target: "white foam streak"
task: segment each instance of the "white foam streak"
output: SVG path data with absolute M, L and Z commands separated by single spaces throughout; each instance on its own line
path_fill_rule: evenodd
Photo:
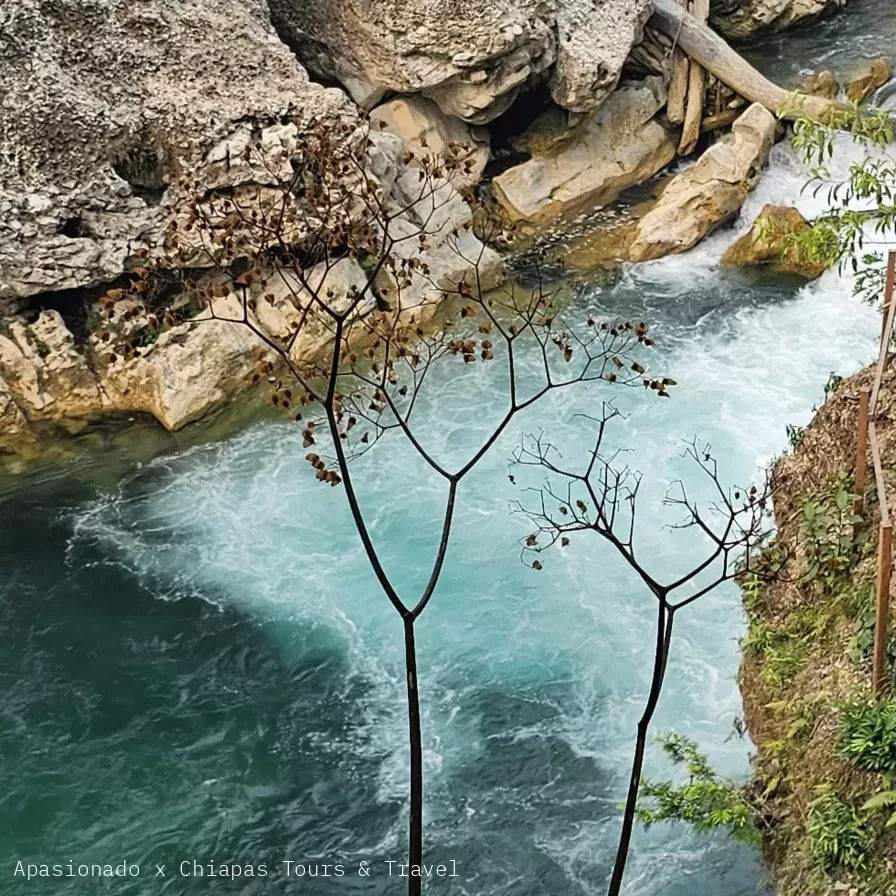
M 505 510 L 516 494 L 507 482 L 505 458 L 522 430 L 551 421 L 557 436 L 574 435 L 571 412 L 593 409 L 594 396 L 560 394 L 550 410 L 510 433 L 463 487 L 443 581 L 419 625 L 429 820 L 451 811 L 451 780 L 490 747 L 477 697 L 492 688 L 526 697 L 545 709 L 547 721 L 510 723 L 500 735 L 521 740 L 562 737 L 577 756 L 590 757 L 619 777 L 614 802 L 630 758 L 632 728 L 643 707 L 652 656 L 654 607 L 650 596 L 600 543 L 578 540 L 540 576 L 519 564 L 517 539 L 527 528 Z M 113 562 L 124 563 L 163 595 L 194 594 L 235 603 L 261 619 L 328 627 L 344 642 L 358 676 L 373 687 L 363 709 L 365 725 L 351 748 L 382 758 L 379 791 L 384 801 L 407 793 L 400 621 L 379 590 L 354 533 L 341 490 L 319 487 L 308 475 L 298 434 L 287 426 L 263 425 L 217 445 L 155 463 L 79 517 L 73 552 L 85 541 L 102 544 Z M 657 337 L 667 345 L 658 361 L 679 380 L 678 395 L 665 404 L 641 393 L 619 396 L 630 415 L 618 438 L 635 449 L 630 462 L 645 472 L 647 511 L 655 510 L 668 484 L 682 476 L 696 491 L 704 487 L 681 457 L 680 442 L 697 434 L 711 440 L 728 478 L 743 482 L 785 447 L 785 426 L 805 423 L 830 371 L 847 374 L 873 359 L 878 322 L 877 313 L 850 297 L 850 284 L 831 272 L 793 296 L 737 284 L 719 274 L 718 259 L 733 235 L 718 232 L 689 254 L 629 270 L 614 290 L 594 290 L 593 304 L 603 310 L 632 307 L 659 321 Z M 682 614 L 656 730 L 671 728 L 695 736 L 724 773 L 744 774 L 748 745 L 728 737 L 741 705 L 735 681 L 742 617 L 736 589 L 725 586 Z M 357 468 L 357 480 L 385 566 L 409 595 L 428 577 L 446 489 L 405 447 L 393 440 Z M 442 452 L 468 446 L 500 416 L 506 399 L 493 387 L 479 400 L 488 372 L 453 370 L 436 381 L 435 395 L 425 411 L 434 422 L 429 440 Z M 587 893 L 598 892 L 617 826 L 597 816 L 570 839 L 568 826 L 540 818 L 530 846 L 552 856 Z M 670 874 L 668 854 L 682 876 L 711 854 L 727 856 L 721 843 L 707 848 L 688 831 L 666 830 L 639 836 L 627 892 L 657 894 Z M 787 147 L 778 146 L 760 187 L 749 199 L 736 229 L 742 232 L 765 202 L 793 202 L 811 215 L 810 201 L 798 195 L 803 172 Z M 660 578 L 693 561 L 703 547 L 662 528 L 648 512 L 641 534 L 650 566 Z M 473 796 L 464 812 L 469 825 L 491 810 Z M 561 706 L 551 695 L 558 689 L 565 695 Z

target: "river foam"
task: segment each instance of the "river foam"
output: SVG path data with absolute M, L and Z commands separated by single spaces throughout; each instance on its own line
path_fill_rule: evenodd
M 580 538 L 537 573 L 519 563 L 519 540 L 528 527 L 507 508 L 519 495 L 506 476 L 507 457 L 523 433 L 546 427 L 575 459 L 586 446 L 573 414 L 592 411 L 612 390 L 603 387 L 560 394 L 515 426 L 464 484 L 443 579 L 419 626 L 420 673 L 424 707 L 428 848 L 438 855 L 453 851 L 473 869 L 454 893 L 602 893 L 618 830 L 618 813 L 635 727 L 649 682 L 654 607 L 648 593 L 601 543 Z M 311 637 L 346 652 L 349 670 L 340 686 L 348 711 L 338 743 L 347 776 L 376 767 L 376 801 L 382 807 L 402 805 L 407 789 L 401 641 L 399 620 L 379 590 L 354 533 L 341 490 L 320 487 L 309 474 L 297 428 L 268 422 L 221 443 L 153 461 L 75 517 L 70 561 L 117 565 L 162 599 L 204 599 L 249 615 L 289 662 L 297 662 Z M 697 560 L 706 546 L 663 527 L 661 497 L 679 477 L 698 492 L 704 486 L 681 455 L 683 442 L 696 436 L 711 443 L 728 481 L 744 483 L 785 447 L 787 425 L 806 423 L 830 373 L 848 374 L 874 358 L 879 322 L 877 312 L 852 298 L 850 284 L 833 271 L 801 288 L 718 269 L 722 251 L 768 201 L 796 203 L 808 215 L 817 207 L 799 191 L 805 173 L 789 147 L 781 145 L 732 232 L 719 232 L 688 254 L 625 270 L 612 284 L 588 287 L 576 300 L 576 311 L 649 320 L 659 345 L 653 364 L 680 383 L 666 403 L 642 392 L 615 394 L 626 416 L 613 436 L 645 475 L 640 537 L 652 569 L 661 579 Z M 688 610 L 681 618 L 654 732 L 673 729 L 694 737 L 724 773 L 746 775 L 749 745 L 731 735 L 741 706 L 735 679 L 743 620 L 736 588 L 725 585 Z M 389 439 L 357 464 L 355 478 L 385 565 L 404 594 L 415 594 L 428 577 L 446 489 L 399 439 Z M 758 875 L 754 857 L 727 842 L 672 828 L 638 833 L 626 891 L 640 896 L 753 893 Z M 507 401 L 486 370 L 449 367 L 439 374 L 424 410 L 428 443 L 442 456 L 461 457 L 486 434 Z M 405 820 L 395 812 L 372 839 L 360 827 L 352 831 L 358 854 L 401 851 Z M 664 768 L 655 749 L 647 762 L 653 772 Z

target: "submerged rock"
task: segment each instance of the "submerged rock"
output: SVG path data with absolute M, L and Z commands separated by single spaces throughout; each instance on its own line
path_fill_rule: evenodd
M 804 79 L 801 86 L 806 93 L 827 99 L 834 100 L 840 90 L 840 86 L 837 80 L 831 71 L 824 70 L 813 74 Z
M 271 11 L 280 32 L 315 72 L 343 83 L 355 102 L 367 109 L 374 108 L 389 93 L 420 93 L 436 102 L 444 112 L 476 124 L 493 120 L 509 107 L 521 89 L 549 70 L 552 96 L 562 107 L 579 112 L 595 110 L 614 87 L 632 46 L 640 41 L 651 7 L 650 0 L 557 0 L 551 3 L 533 0 L 510 3 L 503 0 L 383 0 L 371 4 L 356 0 L 271 0 Z
M 727 249 L 722 258 L 722 264 L 734 267 L 757 265 L 768 265 L 777 271 L 796 274 L 810 280 L 816 279 L 824 272 L 825 266 L 799 251 L 787 237 L 791 235 L 809 230 L 811 226 L 796 208 L 782 206 L 766 205 L 756 219 L 750 231 L 738 239 Z
M 893 68 L 886 59 L 880 57 L 871 61 L 869 70 L 865 73 L 856 77 L 849 82 L 847 89 L 847 97 L 852 102 L 860 103 L 885 84 L 893 77 Z
M 661 77 L 651 77 L 639 82 L 629 82 L 617 89 L 602 107 L 557 141 L 532 141 L 534 158 L 501 174 L 492 182 L 496 197 L 510 221 L 542 225 L 556 218 L 599 209 L 616 199 L 624 189 L 649 179 L 675 157 L 675 144 L 668 133 L 653 117 L 665 101 L 665 91 Z
M 757 184 L 761 167 L 766 161 L 775 137 L 776 121 L 774 116 L 760 104 L 754 103 L 734 123 L 731 133 L 708 149 L 694 164 L 673 179 L 660 196 L 657 204 L 639 220 L 629 250 L 632 261 L 643 261 L 685 251 L 731 217 L 740 207 L 748 194 Z

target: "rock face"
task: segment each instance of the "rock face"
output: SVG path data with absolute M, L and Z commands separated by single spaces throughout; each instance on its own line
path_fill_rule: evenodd
M 80 1 L 75 12 L 68 0 L 22 0 L 4 10 L 0 41 L 0 118 L 5 129 L 0 147 L 0 316 L 0 354 L 0 450 L 16 450 L 50 424 L 73 430 L 98 413 L 147 411 L 169 429 L 178 429 L 218 406 L 247 384 L 264 342 L 243 325 L 225 320 L 192 320 L 161 332 L 138 320 L 139 340 L 134 344 L 131 329 L 119 334 L 136 354 L 126 360 L 94 332 L 77 343 L 59 312 L 46 310 L 17 316 L 29 296 L 108 283 L 139 264 L 140 251 L 160 252 L 165 231 L 176 234 L 183 249 L 190 212 L 199 193 L 217 188 L 259 207 L 293 174 L 293 158 L 315 126 L 358 128 L 358 112 L 341 90 L 315 85 L 273 29 L 266 0 L 146 0 L 138 4 L 117 0 Z M 364 175 L 381 186 L 393 226 L 413 234 L 426 221 L 427 242 L 409 247 L 428 267 L 401 284 L 403 306 L 441 300 L 441 289 L 456 288 L 478 262 L 487 285 L 504 277 L 499 256 L 461 228 L 471 220 L 471 210 L 451 183 L 442 184 L 427 211 L 412 190 L 418 170 L 402 158 L 403 150 L 473 140 L 470 180 L 480 175 L 488 153 L 463 123 L 445 117 L 430 100 L 413 98 L 392 103 L 379 112 L 393 133 L 370 134 Z M 300 357 L 311 358 L 329 342 L 329 333 L 310 329 L 295 346 Z M 232 294 L 215 299 L 215 316 L 240 318 L 241 304 Z M 260 324 L 278 333 L 277 319 Z M 63 294 L 51 302 L 65 311 Z M 83 298 L 71 296 L 72 312 Z
M 666 131 L 653 117 L 665 102 L 665 91 L 661 77 L 651 77 L 639 82 L 626 83 L 615 91 L 602 107 L 557 142 L 549 144 L 539 151 L 536 141 L 532 143 L 534 155 L 530 160 L 503 173 L 492 181 L 496 197 L 511 222 L 543 224 L 553 219 L 601 208 L 611 202 L 626 188 L 648 179 L 675 157 L 675 144 Z
M 371 112 L 371 120 L 381 123 L 385 130 L 401 138 L 409 149 L 427 155 L 443 156 L 449 144 L 462 144 L 465 148 L 459 158 L 468 159 L 472 163 L 469 172 L 453 181 L 459 186 L 478 183 L 490 156 L 488 136 L 481 134 L 481 129 L 475 129 L 456 118 L 446 116 L 433 101 L 420 97 L 403 97 L 381 105 Z
M 722 258 L 722 265 L 737 267 L 757 265 L 767 265 L 780 272 L 796 274 L 810 280 L 818 278 L 825 270 L 825 266 L 801 254 L 789 241 L 787 236 L 809 230 L 811 226 L 796 208 L 766 205 L 756 219 L 750 232 L 743 235 L 728 248 Z
M 388 93 L 420 93 L 436 102 L 444 112 L 477 124 L 493 120 L 508 108 L 523 86 L 551 68 L 551 91 L 559 105 L 580 113 L 595 109 L 615 85 L 632 46 L 640 41 L 651 6 L 649 0 L 472 0 L 378 0 L 373 4 L 358 0 L 271 0 L 271 11 L 279 31 L 307 64 L 321 75 L 340 81 L 360 106 L 373 109 Z
M 690 167 L 670 182 L 653 208 L 639 220 L 630 245 L 630 256 L 633 261 L 643 261 L 685 251 L 729 218 L 742 204 L 747 195 L 756 185 L 760 171 L 774 142 L 776 124 L 774 116 L 760 104 L 752 104 L 735 123 L 731 133 L 711 147 Z
M 728 39 L 743 39 L 766 33 L 781 31 L 796 23 L 808 22 L 823 15 L 831 13 L 845 6 L 848 0 L 717 0 L 713 0 L 710 18 L 711 25 Z
M 847 89 L 847 96 L 850 101 L 859 103 L 868 98 L 871 94 L 890 80 L 893 75 L 892 65 L 885 59 L 881 57 L 871 61 L 869 70 L 864 74 L 858 76 L 849 82 Z
M 149 0 L 95 0 L 74 5 L 64 0 L 18 0 L 4 6 L 0 43 L 0 118 L 3 122 L 3 140 L 0 144 L 0 302 L 7 310 L 29 295 L 107 282 L 126 269 L 135 249 L 157 244 L 168 220 L 188 198 L 180 191 L 179 178 L 186 175 L 233 185 L 252 173 L 236 167 L 230 171 L 214 155 L 215 149 L 256 129 L 294 127 L 301 131 L 310 120 L 351 114 L 342 92 L 314 85 L 270 24 L 265 0 Z
M 43 311 L 31 327 L 15 319 L 6 328 L 7 335 L 0 335 L 0 372 L 7 385 L 7 390 L 26 417 L 31 420 L 57 420 L 67 416 L 75 417 L 92 413 L 101 406 L 102 400 L 96 376 L 88 365 L 84 355 L 75 350 L 74 339 L 57 311 Z

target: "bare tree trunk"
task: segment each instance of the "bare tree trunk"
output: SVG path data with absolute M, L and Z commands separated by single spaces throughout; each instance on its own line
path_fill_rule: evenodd
M 658 601 L 654 665 L 651 686 L 645 708 L 637 727 L 637 734 L 628 790 L 623 817 L 623 822 L 612 875 L 607 896 L 619 896 L 629 852 L 634 827 L 638 795 L 649 728 L 659 700 L 666 670 L 671 640 L 674 612 L 667 604 L 664 595 Z
M 838 105 L 821 98 L 802 94 L 792 94 L 767 79 L 744 59 L 707 25 L 703 24 L 672 0 L 653 0 L 654 11 L 650 21 L 651 26 L 677 40 L 677 45 L 690 57 L 692 64 L 696 62 L 729 87 L 752 102 L 758 102 L 775 114 L 788 119 L 801 117 L 820 118 Z
M 413 616 L 404 616 L 405 656 L 406 669 L 410 756 L 409 872 L 408 896 L 419 896 L 422 892 L 422 879 L 421 875 L 422 856 L 423 769 L 422 764 L 422 734 L 419 703 L 414 625 Z M 416 865 L 417 875 L 413 874 Z
M 700 134 L 700 127 L 703 116 L 705 84 L 705 71 L 699 63 L 692 59 L 690 62 L 687 93 L 687 103 L 682 132 L 678 150 L 680 155 L 690 155 L 696 147 Z M 691 0 L 690 8 L 693 16 L 699 23 L 707 23 L 709 14 L 709 0 Z

